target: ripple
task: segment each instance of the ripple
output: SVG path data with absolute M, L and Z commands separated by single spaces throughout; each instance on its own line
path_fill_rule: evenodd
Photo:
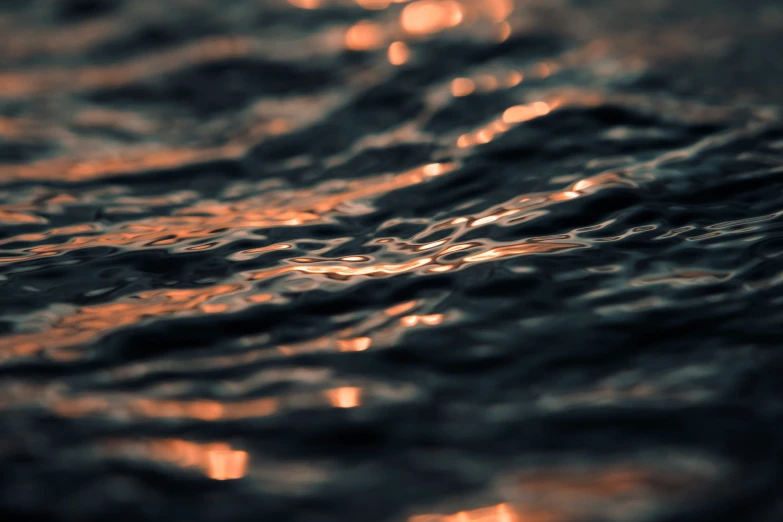
M 572 0 L 318 0 L 122 2 L 71 0 L 64 2 L 7 2 L 0 9 L 5 52 L 0 57 L 0 375 L 0 464 L 0 519 L 72 520 L 224 520 L 538 521 L 777 520 L 781 483 L 775 465 L 780 456 L 782 298 L 783 118 L 777 50 L 783 21 L 775 2 L 588 2 Z

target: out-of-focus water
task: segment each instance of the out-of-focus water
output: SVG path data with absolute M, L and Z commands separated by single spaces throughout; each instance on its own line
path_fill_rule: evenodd
M 125 0 L 3 1 L 0 20 L 0 520 L 92 521 L 121 520 L 369 522 L 779 521 L 783 519 L 783 352 L 783 7 L 778 1 L 470 0 Z

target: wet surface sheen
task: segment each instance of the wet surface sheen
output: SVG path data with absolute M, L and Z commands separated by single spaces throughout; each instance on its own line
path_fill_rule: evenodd
M 774 1 L 401 0 L 39 1 L 0 3 L 0 519 L 363 522 L 781 521 L 783 273 L 783 9 Z

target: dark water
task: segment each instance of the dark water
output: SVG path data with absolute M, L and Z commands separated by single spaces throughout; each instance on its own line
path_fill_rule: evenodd
M 776 1 L 429 0 L 410 2 L 328 0 L 4 1 L 0 24 L 0 520 L 121 520 L 371 522 L 783 521 L 783 352 L 783 5 Z

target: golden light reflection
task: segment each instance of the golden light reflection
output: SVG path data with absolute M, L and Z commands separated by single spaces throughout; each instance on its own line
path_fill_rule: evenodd
M 475 136 L 475 141 L 480 144 L 485 144 L 490 142 L 494 136 L 494 133 L 491 128 L 486 128 L 477 132 Z
M 186 313 L 197 313 L 210 299 L 250 288 L 235 284 L 233 285 L 222 285 L 192 290 L 155 290 L 141 293 L 124 300 L 88 307 L 84 307 L 69 315 L 56 319 L 48 329 L 35 333 L 22 333 L 5 337 L 0 340 L 0 361 L 16 356 L 32 355 L 41 351 L 66 347 L 89 342 L 106 332 L 136 323 L 146 318 Z
M 376 313 L 371 314 L 363 320 L 356 324 L 328 335 L 301 342 L 294 345 L 278 346 L 277 349 L 286 356 L 295 356 L 308 353 L 341 351 L 339 352 L 351 352 L 364 351 L 373 346 L 380 348 L 385 348 L 393 345 L 404 332 L 404 328 L 400 329 L 399 317 L 423 303 L 415 300 L 398 304 Z M 236 364 L 248 362 L 243 359 Z M 372 337 L 367 336 L 372 331 Z
M 418 303 L 414 300 L 406 302 L 387 308 L 384 313 L 389 316 L 397 316 L 407 312 L 414 308 Z
M 252 304 L 273 301 L 274 294 L 258 293 L 247 280 L 198 289 L 154 290 L 100 305 L 79 308 L 51 321 L 48 327 L 38 332 L 10 335 L 0 340 L 0 359 L 31 356 L 45 351 L 55 359 L 72 359 L 80 353 L 62 349 L 91 342 L 116 329 L 132 325 L 149 318 L 162 318 L 184 314 L 203 314 L 226 313 Z M 332 260 L 313 259 L 305 265 L 286 265 L 244 274 L 248 280 L 259 280 L 291 272 L 301 272 L 346 280 L 359 276 L 386 277 L 428 267 L 428 271 L 441 272 L 459 269 L 466 264 L 492 261 L 499 258 L 538 254 L 548 254 L 588 247 L 587 243 L 575 240 L 561 241 L 569 236 L 525 240 L 514 244 L 487 245 L 483 242 L 452 244 L 441 240 L 425 244 L 412 244 L 404 247 L 404 251 L 427 252 L 427 256 L 401 263 L 353 264 L 354 260 L 366 262 L 372 260 L 364 256 L 345 256 L 344 264 L 337 264 Z M 576 181 L 572 186 L 565 189 L 522 198 L 516 203 L 517 208 L 499 208 L 496 212 L 471 219 L 463 217 L 453 218 L 442 224 L 452 226 L 468 222 L 471 228 L 488 225 L 516 214 L 531 219 L 541 214 L 544 207 L 553 203 L 579 197 L 610 186 L 625 186 L 633 183 L 615 174 L 608 173 Z M 346 351 L 362 351 L 371 340 L 360 334 L 340 334 L 337 348 Z M 432 164 L 410 172 L 397 179 L 405 184 L 448 169 L 440 164 Z M 216 413 L 216 407 L 205 404 L 197 409 L 184 409 L 181 413 L 188 416 L 207 419 L 232 412 Z M 409 316 L 403 320 L 403 325 L 436 324 L 442 319 L 435 316 Z M 466 249 L 478 250 L 457 261 L 446 264 L 441 261 L 442 257 Z M 264 248 L 269 251 L 291 246 L 284 244 Z M 388 313 L 399 313 L 396 307 Z M 232 405 L 233 412 L 240 406 Z
M 492 223 L 500 219 L 500 216 L 495 215 L 492 215 L 474 220 L 469 226 L 472 228 L 479 227 L 488 224 Z
M 475 142 L 472 140 L 470 135 L 465 134 L 465 135 L 460 136 L 457 141 L 457 146 L 460 148 L 466 148 L 472 146 Z
M 499 26 L 498 37 L 498 41 L 502 42 L 506 40 L 510 37 L 512 31 L 509 22 L 502 22 Z
M 99 235 L 87 235 L 71 238 L 68 242 L 49 245 L 41 245 L 26 249 L 23 256 L 1 258 L 0 264 L 53 256 L 93 246 L 149 248 L 180 245 L 184 247 L 190 243 L 207 244 L 211 247 L 219 246 L 220 231 L 227 228 L 248 228 L 272 226 L 297 226 L 306 223 L 319 221 L 342 204 L 356 199 L 369 197 L 423 182 L 430 178 L 444 174 L 456 168 L 455 163 L 431 163 L 399 174 L 370 177 L 348 183 L 341 192 L 336 192 L 327 184 L 310 189 L 288 191 L 279 189 L 273 197 L 258 196 L 223 204 L 208 201 L 178 210 L 174 216 L 163 216 L 140 221 L 124 223 Z M 40 241 L 44 236 L 29 234 L 0 240 L 0 244 L 17 241 Z M 234 254 L 238 261 L 246 255 L 252 259 L 254 253 L 262 253 L 263 248 Z
M 402 65 L 408 61 L 410 57 L 410 49 L 403 41 L 397 41 L 390 44 L 387 53 L 389 62 L 394 65 Z
M 18 224 L 39 224 L 48 223 L 46 219 L 35 215 L 22 212 L 16 212 L 9 210 L 4 210 L 0 207 L 0 223 L 9 225 Z
M 503 246 L 494 248 L 469 256 L 465 257 L 463 261 L 467 263 L 484 262 L 496 259 L 524 255 L 547 253 L 552 253 L 582 248 L 586 247 L 585 243 L 570 242 L 572 243 L 558 242 L 549 242 L 543 243 L 526 242 L 518 244 Z
M 196 469 L 208 477 L 215 480 L 235 480 L 246 476 L 250 457 L 247 451 L 234 449 L 228 444 L 223 442 L 201 443 L 180 439 L 169 438 L 144 441 L 135 441 L 113 440 L 108 441 L 101 446 L 101 451 L 113 454 L 120 454 L 168 463 L 182 468 Z
M 548 104 L 544 102 L 536 102 L 529 105 L 520 105 L 509 108 L 502 114 L 502 121 L 508 124 L 521 123 L 547 114 L 550 112 L 550 108 Z
M 429 315 L 411 315 L 403 317 L 400 320 L 401 324 L 407 327 L 412 327 L 421 324 L 430 326 L 434 326 L 442 323 L 444 318 L 444 314 L 431 314 Z
M 519 84 L 523 81 L 524 77 L 523 73 L 517 71 L 513 71 L 508 74 L 505 80 L 505 86 L 509 87 L 513 87 Z
M 247 473 L 248 453 L 244 451 L 232 450 L 211 450 L 209 454 L 208 466 L 207 473 L 209 477 L 215 480 L 233 480 L 242 478 Z
M 385 277 L 421 269 L 434 272 L 456 270 L 469 263 L 486 262 L 505 257 L 558 252 L 587 247 L 587 243 L 563 238 L 532 239 L 513 244 L 493 244 L 486 242 L 456 245 L 441 240 L 423 244 L 412 244 L 405 247 L 408 252 L 427 252 L 426 256 L 399 263 L 373 263 L 369 256 L 344 256 L 339 259 L 313 259 L 305 265 L 280 265 L 274 268 L 243 274 L 241 281 L 197 289 L 155 290 L 125 297 L 113 302 L 76 309 L 53 319 L 47 317 L 48 326 L 38 332 L 9 335 L 0 340 L 0 359 L 31 356 L 43 352 L 58 360 L 78 357 L 79 351 L 63 350 L 72 346 L 89 343 L 112 331 L 150 319 L 170 316 L 227 313 L 255 303 L 274 301 L 274 294 L 257 292 L 250 282 L 286 273 L 297 272 L 327 276 L 345 281 L 360 276 Z M 136 245 L 141 244 L 172 245 L 187 237 L 202 238 L 206 232 L 224 226 L 253 226 L 264 222 L 261 215 L 256 221 L 233 223 L 234 218 L 252 218 L 253 209 L 259 207 L 258 201 L 250 199 L 239 204 L 188 209 L 194 216 L 166 217 L 123 225 L 122 231 L 72 238 L 69 243 L 28 248 L 28 254 L 44 257 L 93 245 Z M 313 220 L 344 202 L 411 185 L 452 170 L 455 164 L 434 163 L 421 166 L 404 173 L 347 183 L 342 193 L 326 192 L 307 198 L 295 190 L 278 203 L 270 203 L 266 210 L 283 224 L 304 222 L 306 213 Z M 566 189 L 527 196 L 514 203 L 514 208 L 500 208 L 485 216 L 452 218 L 441 225 L 469 224 L 472 228 L 488 225 L 515 214 L 521 214 L 517 219 L 531 219 L 541 214 L 543 208 L 556 202 L 576 198 L 610 186 L 635 186 L 632 181 L 612 172 L 576 181 Z M 361 332 L 341 334 L 342 343 L 330 347 L 350 351 L 361 351 L 369 339 L 355 340 L 352 344 L 345 340 L 366 337 Z M 440 258 L 465 248 L 478 249 L 458 261 L 443 263 Z M 185 415 L 207 419 L 215 416 L 215 407 L 198 410 L 183 410 Z M 288 249 L 293 245 L 279 244 L 251 250 L 255 253 Z M 301 200 L 303 207 L 313 211 L 291 212 L 290 202 Z M 429 324 L 426 319 L 407 318 L 409 324 Z M 532 104 L 532 113 L 546 112 Z M 278 206 L 288 210 L 276 216 Z M 88 227 L 80 232 L 90 234 L 95 231 Z M 491 132 L 503 130 L 493 124 Z M 32 233 L 31 240 L 44 239 Z
M 346 32 L 345 41 L 346 47 L 351 50 L 360 51 L 375 49 L 381 47 L 384 43 L 384 35 L 382 27 L 379 24 L 367 21 L 361 21 L 354 25 Z
M 432 514 L 416 515 L 408 518 L 408 522 L 558 522 L 564 519 L 554 514 L 541 511 L 521 510 L 507 503 L 503 503 L 492 506 L 465 511 L 461 511 L 453 514 Z
M 475 132 L 464 134 L 458 137 L 456 144 L 458 148 L 467 148 L 476 145 L 486 144 L 493 140 L 496 136 L 509 130 L 510 126 L 544 116 L 562 104 L 561 100 L 553 100 L 548 103 L 541 101 L 535 102 L 528 105 L 519 105 L 508 108 L 503 113 L 501 117 L 485 125 Z M 522 81 L 522 76 L 511 76 L 509 81 Z
M 451 92 L 453 96 L 457 97 L 461 97 L 469 95 L 475 91 L 475 83 L 473 80 L 466 78 L 457 78 L 452 81 L 451 86 Z
M 368 348 L 370 344 L 379 348 L 389 347 L 394 345 L 398 342 L 400 337 L 405 334 L 405 328 L 399 321 L 400 316 L 411 311 L 417 307 L 423 305 L 422 301 L 413 300 L 395 305 L 388 308 L 379 313 L 372 314 L 360 323 L 344 330 L 339 334 L 344 338 L 349 338 L 355 335 L 359 332 L 372 332 L 372 338 L 369 342 L 361 338 L 359 346 L 362 349 L 366 343 Z
M 459 25 L 464 17 L 462 5 L 454 0 L 419 0 L 406 6 L 401 13 L 400 23 L 407 32 L 413 35 L 421 35 L 435 33 Z
M 372 342 L 371 338 L 367 337 L 357 337 L 359 338 L 339 340 L 337 342 L 339 350 L 343 352 L 354 352 L 363 351 L 367 350 L 370 346 Z
M 321 5 L 321 0 L 288 0 L 289 3 L 294 6 L 302 9 L 306 9 L 310 10 L 319 8 Z
M 355 387 L 342 387 L 326 391 L 326 395 L 327 399 L 332 406 L 339 408 L 353 408 L 360 405 L 361 393 L 361 388 Z
M 450 172 L 453 168 L 453 164 L 443 163 L 430 163 L 423 167 L 422 171 L 426 176 L 431 177 L 438 176 L 445 173 Z
M 123 224 L 116 230 L 97 235 L 84 235 L 56 245 L 42 245 L 26 249 L 26 255 L 19 260 L 48 257 L 92 246 L 121 246 L 152 247 L 171 246 L 192 240 L 202 241 L 216 231 L 229 227 L 252 227 L 270 224 L 292 226 L 314 220 L 345 202 L 378 194 L 419 183 L 453 170 L 457 165 L 449 163 L 430 163 L 403 173 L 349 182 L 341 193 L 325 190 L 294 191 L 290 194 L 278 193 L 282 198 L 280 202 L 251 199 L 223 205 L 209 204 L 180 210 L 194 215 L 168 216 Z M 387 264 L 363 266 L 323 265 L 304 267 L 281 267 L 253 273 L 238 282 L 197 289 L 155 290 L 125 297 L 113 302 L 77 309 L 51 321 L 42 331 L 12 335 L 0 339 L 0 360 L 31 356 L 48 350 L 56 358 L 55 350 L 91 342 L 113 331 L 150 319 L 187 314 L 224 313 L 240 309 L 248 304 L 272 300 L 270 294 L 256 294 L 249 282 L 282 273 L 296 271 L 345 277 L 364 275 L 389 275 L 406 272 L 428 264 L 433 259 L 423 258 L 400 264 Z M 249 257 L 261 252 L 290 248 L 286 244 L 256 249 Z M 13 263 L 15 258 L 4 258 L 2 263 Z M 308 210 L 294 210 L 297 204 Z

